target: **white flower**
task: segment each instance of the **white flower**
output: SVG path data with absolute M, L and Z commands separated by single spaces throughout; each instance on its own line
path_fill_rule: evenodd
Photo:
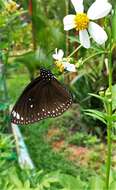
M 55 60 L 62 61 L 64 54 L 63 50 L 61 49 L 57 50 L 57 47 L 55 50 L 55 54 L 52 55 Z
M 106 16 L 111 11 L 112 7 L 112 5 L 106 0 L 96 0 L 90 7 L 87 12 L 87 14 L 85 13 L 84 12 L 83 0 L 71 0 L 76 12 L 76 15 L 71 14 L 64 17 L 63 21 L 64 25 L 64 30 L 68 31 L 69 30 L 75 28 L 78 32 L 79 30 L 79 36 L 80 42 L 84 48 L 90 48 L 90 40 L 89 35 L 90 33 L 90 35 L 95 41 L 96 42 L 101 45 L 101 44 L 105 43 L 105 42 L 107 39 L 108 38 L 106 33 L 101 26 L 100 26 L 90 20 L 94 20 L 102 18 Z M 89 31 L 89 34 L 88 33 Z
M 70 64 L 69 62 L 63 62 L 64 69 L 71 72 L 76 72 L 76 69 L 74 64 Z
M 68 59 L 64 58 L 63 59 L 64 53 L 62 49 L 57 50 L 57 47 L 55 50 L 55 53 L 52 55 L 53 57 L 56 61 L 56 66 L 59 67 L 60 71 L 62 72 L 64 69 L 71 72 L 76 72 L 76 69 L 74 64 L 70 64 L 67 60 Z

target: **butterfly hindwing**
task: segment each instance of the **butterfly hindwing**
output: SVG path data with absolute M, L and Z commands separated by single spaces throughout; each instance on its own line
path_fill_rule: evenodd
M 54 116 L 60 115 L 69 108 L 69 107 L 72 102 L 72 98 L 68 91 L 66 91 L 66 89 L 55 79 L 56 80 L 52 81 L 53 85 L 52 83 L 52 91 L 50 91 L 51 93 L 51 98 L 53 101 L 53 106 L 54 104 L 53 108 L 55 109 L 55 111 L 53 115 Z
M 33 123 L 42 119 L 49 117 L 55 117 L 60 115 L 65 111 L 68 109 L 72 102 L 72 98 L 70 94 L 54 77 L 51 72 L 46 70 L 42 70 L 40 73 L 40 77 L 39 77 L 34 80 L 26 87 L 16 103 L 11 113 L 11 117 L 12 117 L 11 121 L 14 123 L 19 124 L 26 124 Z

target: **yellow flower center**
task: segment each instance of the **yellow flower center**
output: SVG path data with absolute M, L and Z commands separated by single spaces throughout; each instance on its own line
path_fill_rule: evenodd
M 89 17 L 88 19 L 87 14 L 83 13 L 79 13 L 75 16 L 74 23 L 75 21 L 76 30 L 82 30 L 87 29 L 89 21 Z
M 57 67 L 60 71 L 61 72 L 65 71 L 64 70 L 64 64 L 63 66 L 62 62 L 58 61 L 55 61 L 55 63 Z
M 12 13 L 16 11 L 17 10 L 17 6 L 16 2 L 12 1 L 13 2 L 7 3 L 6 7 L 7 11 Z

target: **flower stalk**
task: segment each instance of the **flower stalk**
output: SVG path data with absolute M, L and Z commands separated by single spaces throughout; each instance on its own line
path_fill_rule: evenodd
M 78 51 L 82 46 L 83 45 L 79 45 L 68 57 L 69 58 L 73 56 L 77 51 L 78 53 Z
M 111 132 L 112 126 L 112 121 L 113 120 L 109 119 L 107 123 L 107 141 L 108 151 L 106 165 L 106 189 L 108 190 L 109 188 L 110 170 L 111 168 L 111 162 L 112 146 Z M 109 73 L 109 94 L 108 101 L 109 99 L 108 104 L 107 113 L 109 116 L 109 118 L 111 118 L 112 114 L 112 50 L 110 50 L 109 55 L 108 69 Z

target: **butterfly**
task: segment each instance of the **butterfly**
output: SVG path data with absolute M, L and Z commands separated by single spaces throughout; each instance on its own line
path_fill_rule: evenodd
M 31 82 L 30 82 L 24 90 L 14 106 L 11 112 L 11 122 L 17 124 L 30 124 L 49 117 L 55 117 L 59 116 L 69 108 L 72 103 L 72 97 L 71 95 L 66 88 L 62 85 L 60 83 L 54 76 L 51 72 L 50 70 L 44 69 L 40 69 L 40 76 L 36 78 Z

